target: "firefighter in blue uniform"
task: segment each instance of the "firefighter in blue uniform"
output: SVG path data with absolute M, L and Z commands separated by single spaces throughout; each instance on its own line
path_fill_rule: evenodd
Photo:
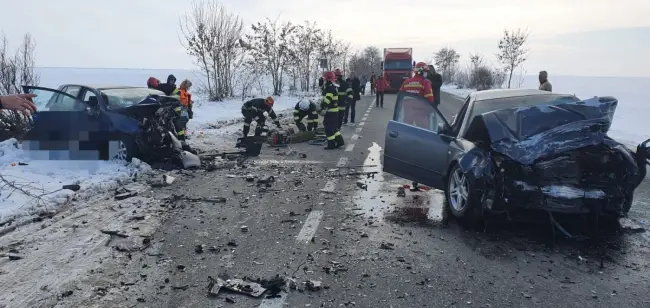
M 308 131 L 315 131 L 317 127 L 318 123 L 318 117 L 317 106 L 313 102 L 307 101 L 302 101 L 297 103 L 294 110 L 294 121 L 296 125 L 301 132 Z M 307 117 L 306 123 L 308 123 L 306 127 L 302 122 L 303 118 Z
M 353 91 L 349 84 L 343 79 L 343 75 L 341 69 L 336 69 L 335 74 L 337 79 L 338 87 L 339 105 L 338 128 L 340 129 L 346 120 L 345 117 L 345 113 L 348 106 L 348 103 L 354 101 Z
M 326 72 L 324 75 L 325 79 L 324 92 L 325 92 L 321 104 L 321 109 L 324 114 L 324 123 L 327 140 L 327 145 L 325 149 L 329 150 L 338 148 L 344 145 L 344 141 L 339 129 L 339 108 L 338 103 L 339 101 L 338 90 L 334 83 L 336 77 L 333 72 Z

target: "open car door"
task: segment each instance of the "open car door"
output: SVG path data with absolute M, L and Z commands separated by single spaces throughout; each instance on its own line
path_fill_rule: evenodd
M 446 172 L 449 153 L 449 145 L 452 138 L 438 133 L 450 127 L 448 123 L 436 107 L 422 96 L 405 92 L 399 92 L 397 98 L 393 118 L 387 125 L 384 154 L 383 171 L 401 177 L 439 189 L 444 189 L 443 179 Z
M 24 93 L 32 93 L 37 95 L 33 100 L 37 107 L 37 112 L 32 115 L 33 125 L 23 138 L 23 148 L 32 159 L 47 160 L 91 160 L 102 159 L 98 151 L 105 147 L 97 137 L 101 136 L 98 118 L 84 102 L 73 96 L 64 92 L 48 88 L 28 86 L 23 86 Z

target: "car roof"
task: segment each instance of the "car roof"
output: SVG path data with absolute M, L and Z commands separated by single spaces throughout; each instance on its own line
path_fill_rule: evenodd
M 101 84 L 66 84 L 61 86 L 61 87 L 68 86 L 78 86 L 90 88 L 98 90 L 118 89 L 139 88 L 146 88 L 148 87 L 128 86 L 119 85 Z
M 557 95 L 556 93 L 535 89 L 495 89 L 491 90 L 477 91 L 471 93 L 470 96 L 474 98 L 475 101 L 491 100 L 492 99 L 507 98 L 524 96 L 547 95 Z

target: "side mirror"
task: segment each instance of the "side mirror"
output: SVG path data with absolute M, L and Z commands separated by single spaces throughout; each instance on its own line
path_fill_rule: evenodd
M 437 123 L 438 129 L 438 133 L 445 133 L 447 129 L 447 127 L 444 122 L 440 121 Z

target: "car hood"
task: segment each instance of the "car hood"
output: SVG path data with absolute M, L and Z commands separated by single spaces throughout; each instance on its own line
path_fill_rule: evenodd
M 584 101 L 562 103 L 560 104 L 504 109 L 481 114 L 473 120 L 468 131 L 477 130 L 483 131 L 481 140 L 488 142 L 493 150 L 505 155 L 522 164 L 533 164 L 537 159 L 588 146 L 597 145 L 603 143 L 612 121 L 617 104 L 617 100 L 612 97 L 595 97 Z

